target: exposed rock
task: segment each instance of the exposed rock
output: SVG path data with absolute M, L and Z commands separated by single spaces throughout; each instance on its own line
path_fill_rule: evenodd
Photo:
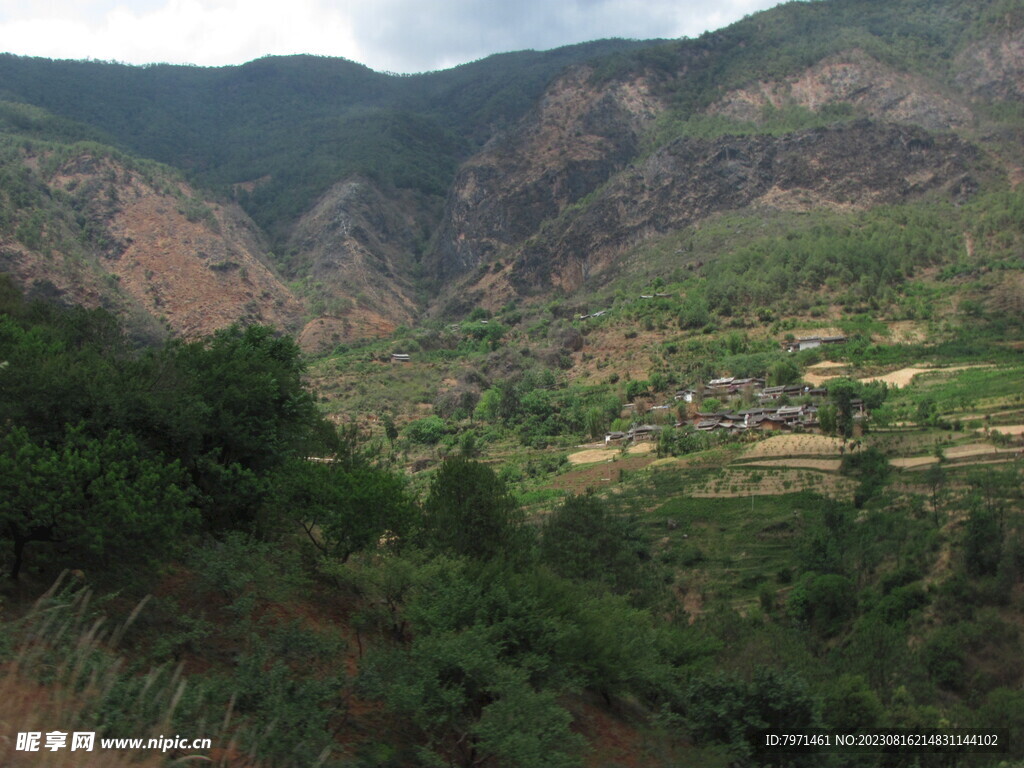
M 425 202 L 407 194 L 402 200 L 388 199 L 372 183 L 360 178 L 350 178 L 333 186 L 297 224 L 289 241 L 289 251 L 293 252 L 291 270 L 304 274 L 316 285 L 314 301 L 322 302 L 319 312 L 330 318 L 330 341 L 389 334 L 399 324 L 410 323 L 417 311 L 412 276 L 415 270 L 418 245 L 424 238 L 428 214 Z M 314 326 L 302 334 L 310 345 L 316 337 Z
M 491 260 L 503 247 L 519 243 L 534 234 L 545 220 L 555 217 L 565 207 L 581 199 L 629 163 L 638 150 L 641 132 L 663 108 L 642 78 L 601 89 L 589 84 L 591 70 L 582 66 L 567 73 L 553 84 L 529 118 L 510 136 L 493 140 L 483 151 L 464 164 L 454 181 L 437 241 L 429 263 L 432 272 L 442 282 L 464 275 Z
M 45 183 L 65 193 L 83 222 L 89 227 L 97 259 L 89 263 L 69 263 L 68 255 L 31 253 L 23 248 L 7 251 L 19 254 L 12 271 L 24 286 L 45 280 L 54 284 L 67 300 L 89 306 L 104 306 L 125 314 L 138 314 L 138 307 L 165 322 L 171 331 L 187 337 L 201 336 L 237 321 L 266 323 L 294 330 L 303 308 L 263 259 L 265 248 L 258 230 L 238 207 L 204 201 L 186 184 L 128 168 L 110 157 L 82 153 L 66 161 Z
M 543 237 L 526 243 L 518 252 L 511 278 L 521 291 L 556 286 L 571 290 L 614 263 L 623 252 L 647 238 L 688 226 L 714 213 L 770 203 L 781 196 L 790 204 L 794 195 L 805 195 L 811 205 L 831 204 L 858 207 L 906 201 L 923 193 L 944 188 L 953 196 L 972 186 L 971 173 L 982 163 L 976 148 L 950 135 L 935 136 L 919 128 L 863 121 L 797 133 L 778 138 L 766 136 L 726 137 L 718 140 L 678 139 L 606 184 L 591 205 Z
M 969 107 L 940 92 L 937 86 L 921 77 L 899 72 L 881 63 L 859 50 L 853 50 L 825 59 L 798 76 L 782 81 L 760 82 L 746 88 L 731 91 L 709 108 L 708 113 L 756 123 L 763 119 L 766 107 L 781 108 L 796 104 L 816 112 L 826 105 L 845 103 L 856 107 L 861 113 L 881 120 L 919 125 L 933 131 L 962 130 L 974 121 Z
M 957 57 L 956 64 L 958 71 L 955 82 L 973 96 L 980 98 L 1005 100 L 1024 98 L 1024 28 L 976 42 L 969 46 Z

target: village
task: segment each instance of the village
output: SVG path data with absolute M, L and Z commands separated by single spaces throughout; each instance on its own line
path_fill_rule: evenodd
M 709 380 L 705 384 L 674 392 L 678 418 L 673 426 L 677 428 L 690 426 L 699 431 L 708 432 L 723 430 L 736 432 L 765 431 L 822 432 L 818 416 L 819 408 L 828 398 L 828 388 L 799 384 L 767 386 L 765 378 L 728 376 Z M 636 424 L 627 431 L 610 431 L 604 436 L 605 445 L 647 441 L 655 438 L 666 425 L 662 423 Z M 845 343 L 844 336 L 812 337 L 785 340 L 781 345 L 789 352 L 801 351 L 827 345 Z M 861 430 L 858 424 L 868 415 L 864 400 L 856 398 L 850 404 L 856 430 Z M 631 402 L 623 405 L 623 418 L 640 418 L 642 406 Z M 646 411 L 656 417 L 672 412 L 670 404 L 653 405 Z M 728 404 L 734 408 L 706 410 L 701 408 L 706 402 L 717 406 Z M 663 417 L 651 419 L 657 422 L 665 421 Z

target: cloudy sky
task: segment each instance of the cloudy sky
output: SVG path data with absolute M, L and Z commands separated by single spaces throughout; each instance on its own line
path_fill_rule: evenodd
M 136 64 L 163 62 L 213 66 L 242 63 L 267 54 L 306 53 L 345 57 L 382 71 L 415 72 L 445 68 L 494 53 L 531 48 L 539 50 L 606 37 L 643 38 L 697 36 L 706 30 L 720 28 L 746 15 L 778 4 L 780 0 L 0 0 L 0 52 L 59 58 L 110 60 Z

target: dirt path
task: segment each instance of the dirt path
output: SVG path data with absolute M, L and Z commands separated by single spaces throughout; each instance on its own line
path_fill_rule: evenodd
M 870 383 L 876 381 L 882 381 L 891 386 L 904 387 L 912 383 L 913 378 L 919 374 L 933 372 L 953 372 L 975 368 L 985 368 L 994 367 L 990 364 L 979 364 L 947 367 L 943 368 L 923 367 L 907 367 L 879 376 L 862 377 L 858 380 L 863 383 Z

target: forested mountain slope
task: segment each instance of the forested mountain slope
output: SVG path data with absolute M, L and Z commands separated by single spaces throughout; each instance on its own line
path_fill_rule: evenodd
M 211 69 L 159 65 L 141 68 L 96 62 L 55 62 L 4 55 L 0 59 L 5 126 L 11 141 L 46 141 L 64 146 L 86 139 L 177 167 L 197 191 L 187 193 L 210 210 L 234 201 L 254 219 L 261 258 L 275 267 L 305 311 L 288 315 L 292 327 L 315 321 L 304 336 L 312 349 L 410 324 L 424 312 L 464 314 L 480 303 L 493 308 L 521 299 L 592 291 L 629 273 L 672 270 L 717 260 L 717 252 L 654 258 L 667 240 L 684 238 L 718 215 L 739 213 L 754 218 L 781 212 L 863 212 L 876 206 L 953 204 L 1016 184 L 1023 168 L 1021 95 L 1024 90 L 1024 16 L 1017 1 L 828 0 L 784 5 L 698 39 L 648 43 L 604 41 L 550 51 L 504 54 L 442 72 L 403 77 L 377 73 L 352 62 L 312 57 L 265 58 L 242 66 Z M 288 299 L 264 288 L 253 292 L 247 316 L 274 319 Z M 143 269 L 146 285 L 163 271 L 148 264 Z M 27 174 L 39 173 L 26 158 Z

